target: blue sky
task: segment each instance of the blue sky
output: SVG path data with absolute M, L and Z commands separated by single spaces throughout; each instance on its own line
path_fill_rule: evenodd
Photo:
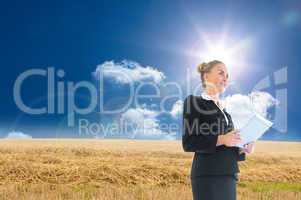
M 98 66 L 113 60 L 115 64 L 126 60 L 135 62 L 144 68 L 148 66 L 164 74 L 166 81 L 173 81 L 179 83 L 185 89 L 185 77 L 188 67 L 195 71 L 195 66 L 202 60 L 186 52 L 202 50 L 205 46 L 200 37 L 205 34 L 213 38 L 213 43 L 226 32 L 230 42 L 233 46 L 246 39 L 252 43 L 242 59 L 244 65 L 232 63 L 232 75 L 237 87 L 232 93 L 238 92 L 245 95 L 251 92 L 252 88 L 262 79 L 287 66 L 288 78 L 287 83 L 281 86 L 274 86 L 265 90 L 273 95 L 277 87 L 286 88 L 288 92 L 288 127 L 287 134 L 283 135 L 277 134 L 275 129 L 271 131 L 269 138 L 282 139 L 301 138 L 299 118 L 301 111 L 299 105 L 301 95 L 297 92 L 301 89 L 299 85 L 301 41 L 300 35 L 301 27 L 301 1 L 254 1 L 250 2 L 242 1 L 132 1 L 128 2 L 120 1 L 50 1 L 46 2 L 36 1 L 10 1 L 1 4 L 1 53 L 1 93 L 0 135 L 4 136 L 12 130 L 20 131 L 35 137 L 77 137 L 76 128 L 67 127 L 66 115 L 60 114 L 29 115 L 19 109 L 13 99 L 13 87 L 17 78 L 22 72 L 34 68 L 45 69 L 49 67 L 64 70 L 65 76 L 60 81 L 88 81 L 97 84 L 93 74 Z M 47 81 L 41 77 L 29 78 L 24 84 L 22 96 L 25 102 L 38 107 L 46 104 L 46 95 Z M 106 101 L 110 101 L 113 107 L 120 104 L 120 97 L 126 98 L 128 91 L 126 87 L 108 80 L 105 84 Z M 84 118 L 105 123 L 113 122 L 118 116 L 105 116 L 94 112 Z M 87 91 L 82 90 L 77 93 L 76 102 L 79 106 L 85 106 L 89 100 Z M 156 117 L 156 122 L 167 121 L 177 121 L 169 114 L 155 116 L 150 112 L 149 117 Z M 238 60 L 242 52 L 238 51 L 237 56 L 232 54 L 233 60 Z M 171 109 L 177 99 L 166 104 Z M 150 106 L 150 102 L 145 101 L 146 106 Z M 152 89 L 145 89 L 146 94 Z M 77 120 L 84 116 L 76 116 Z M 199 81 L 194 80 L 194 84 Z M 185 93 L 182 98 L 189 93 Z

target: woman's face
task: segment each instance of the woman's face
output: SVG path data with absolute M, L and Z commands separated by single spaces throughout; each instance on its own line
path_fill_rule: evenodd
M 228 85 L 228 77 L 229 77 L 227 69 L 225 65 L 221 63 L 218 64 L 217 64 L 212 68 L 210 72 L 206 73 L 204 76 L 206 83 L 206 88 L 212 90 L 216 93 L 223 93 Z

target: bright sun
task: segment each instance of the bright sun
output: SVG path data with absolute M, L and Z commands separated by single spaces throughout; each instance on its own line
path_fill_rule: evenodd
M 247 61 L 247 57 L 252 45 L 252 39 L 248 38 L 237 40 L 230 37 L 225 33 L 220 35 L 215 36 L 207 34 L 202 33 L 200 36 L 200 41 L 198 41 L 197 46 L 190 51 L 188 54 L 194 58 L 192 59 L 199 63 L 212 61 L 213 60 L 219 60 L 225 63 L 229 71 L 233 74 L 239 74 L 241 70 L 248 65 Z

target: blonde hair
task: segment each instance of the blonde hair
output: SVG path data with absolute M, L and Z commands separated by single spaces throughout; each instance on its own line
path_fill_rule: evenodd
M 212 61 L 211 61 L 207 63 L 204 62 L 198 65 L 197 67 L 197 71 L 200 73 L 201 77 L 202 85 L 204 89 L 206 86 L 206 85 L 204 77 L 206 73 L 209 73 L 212 69 L 214 67 L 218 64 L 224 64 L 224 63 L 218 60 L 214 60 Z

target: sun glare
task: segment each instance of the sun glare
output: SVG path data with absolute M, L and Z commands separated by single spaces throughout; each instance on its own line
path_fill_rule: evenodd
M 247 58 L 252 45 L 252 40 L 249 38 L 239 40 L 229 37 L 226 33 L 218 35 L 208 34 L 201 34 L 200 39 L 190 53 L 189 53 L 193 60 L 198 63 L 207 62 L 214 60 L 219 60 L 225 63 L 229 70 L 233 74 L 239 74 L 242 69 L 246 68 L 248 64 L 247 62 Z

